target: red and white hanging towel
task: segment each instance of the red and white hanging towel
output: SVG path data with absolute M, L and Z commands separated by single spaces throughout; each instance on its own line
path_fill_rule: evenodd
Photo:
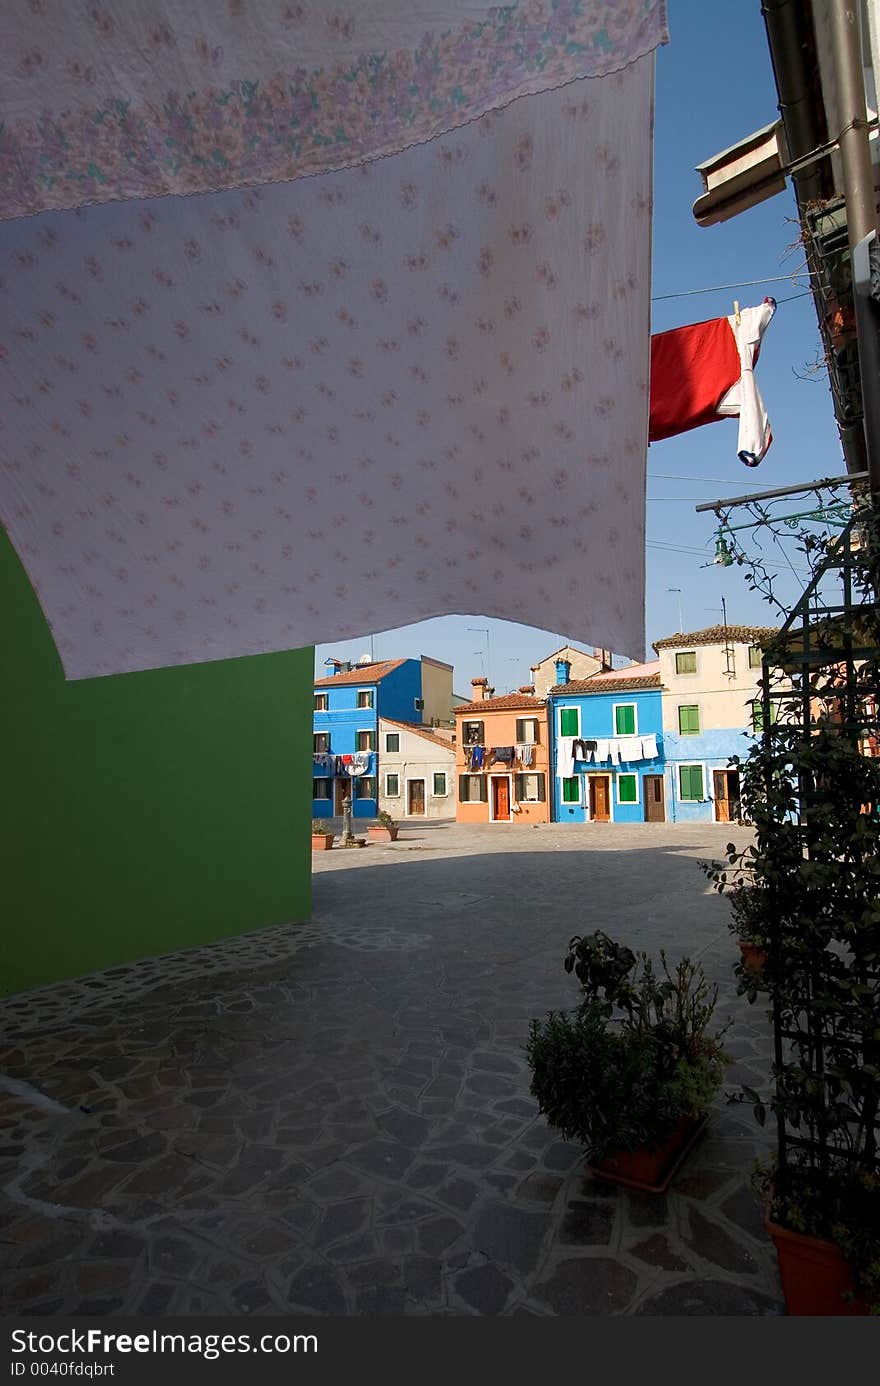
M 768 297 L 759 306 L 741 309 L 738 324 L 734 315 L 702 322 L 657 334 L 651 338 L 651 364 L 649 441 L 657 441 L 727 417 L 739 417 L 738 456 L 746 466 L 756 466 L 766 454 L 772 439 L 768 417 L 754 374 L 763 335 L 776 310 L 776 301 Z

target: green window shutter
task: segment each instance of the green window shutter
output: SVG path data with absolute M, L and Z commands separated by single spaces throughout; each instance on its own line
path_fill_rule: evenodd
M 537 775 L 538 797 L 539 802 L 546 802 L 545 779 L 544 772 L 539 772 Z
M 764 716 L 762 704 L 760 700 L 755 700 L 752 704 L 752 722 L 754 732 L 758 734 L 762 733 L 764 729 Z
M 464 803 L 469 802 L 469 777 L 463 774 L 459 776 L 458 796 L 460 802 Z
M 618 788 L 618 801 L 622 804 L 634 804 L 638 802 L 637 785 L 637 777 L 633 774 L 619 775 L 617 780 Z
M 579 731 L 579 712 L 577 708 L 563 708 L 560 714 L 560 735 L 577 737 Z
M 523 726 L 524 728 L 524 719 L 516 719 L 516 736 L 515 738 L 518 743 L 522 743 L 524 740 Z
M 699 734 L 700 730 L 699 707 L 695 705 L 681 705 L 678 710 L 679 722 L 679 732 L 684 735 Z
M 516 800 L 520 802 L 524 800 L 525 794 L 525 775 L 517 773 L 514 778 L 515 785 L 514 794 Z
M 685 652 L 676 653 L 675 658 L 676 674 L 687 674 L 696 673 L 696 651 L 687 651 Z
M 754 645 L 749 647 L 749 668 L 761 668 L 762 664 L 762 652 L 760 646 Z
M 444 797 L 447 792 L 446 772 L 434 772 L 433 779 L 433 795 L 436 797 Z
M 478 794 L 478 800 L 481 802 L 487 802 L 488 798 L 488 784 L 485 776 L 479 776 L 477 780 L 479 793 Z
M 615 725 L 616 735 L 620 736 L 633 735 L 635 731 L 635 707 L 631 705 L 622 705 L 615 708 Z
M 579 782 L 576 776 L 562 779 L 562 799 L 564 803 L 576 803 L 580 802 Z
M 697 801 L 704 799 L 703 771 L 701 766 L 680 766 L 679 771 L 679 778 L 680 796 L 682 800 Z

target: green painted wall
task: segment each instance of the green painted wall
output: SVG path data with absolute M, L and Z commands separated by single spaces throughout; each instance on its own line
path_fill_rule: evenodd
M 13 991 L 281 922 L 306 920 L 310 913 L 310 797 L 313 658 L 312 649 L 68 683 L 37 600 L 6 535 L 0 527 L 0 976 L 0 992 Z

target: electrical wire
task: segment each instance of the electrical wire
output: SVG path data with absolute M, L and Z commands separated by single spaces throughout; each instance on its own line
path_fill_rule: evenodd
M 653 296 L 651 302 L 663 301 L 678 298 L 745 287 L 759 286 L 767 283 L 782 282 L 791 283 L 793 287 L 798 287 L 795 282 L 797 278 L 805 274 L 810 275 L 816 272 L 806 268 L 781 276 L 773 276 L 761 279 L 723 284 Z

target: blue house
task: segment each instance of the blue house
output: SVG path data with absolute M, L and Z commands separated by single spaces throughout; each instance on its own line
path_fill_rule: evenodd
M 418 658 L 392 661 L 362 661 L 357 666 L 337 661 L 335 674 L 314 682 L 313 745 L 313 818 L 341 816 L 343 798 L 351 793 L 353 818 L 374 818 L 378 811 L 378 784 L 379 764 L 378 725 L 380 717 L 421 724 L 423 718 L 422 663 Z
M 569 681 L 570 667 L 565 659 L 557 663 L 557 684 L 550 689 L 553 800 L 552 817 L 557 822 L 624 822 L 665 821 L 663 728 L 659 661 L 598 674 L 584 680 Z

